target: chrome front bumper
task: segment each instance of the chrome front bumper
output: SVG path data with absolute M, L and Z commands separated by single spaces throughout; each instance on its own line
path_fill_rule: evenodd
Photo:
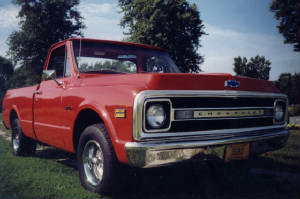
M 209 155 L 213 149 L 222 146 L 235 143 L 250 143 L 250 154 L 256 153 L 257 154 L 281 148 L 285 145 L 289 132 L 285 129 L 273 129 L 271 132 L 269 131 L 265 133 L 248 132 L 244 136 L 242 133 L 237 136 L 225 137 L 220 138 L 222 139 L 201 140 L 197 140 L 194 136 L 193 140 L 158 140 L 154 140 L 142 142 L 129 142 L 125 144 L 125 147 L 129 164 L 132 166 L 145 168 L 161 166 L 183 161 L 187 160 L 199 155 Z

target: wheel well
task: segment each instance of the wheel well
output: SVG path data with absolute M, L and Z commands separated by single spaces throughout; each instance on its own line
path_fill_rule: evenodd
M 13 119 L 18 118 L 18 116 L 15 110 L 12 110 L 10 113 L 10 123 L 12 127 L 12 123 Z
M 90 109 L 83 109 L 78 115 L 75 122 L 73 136 L 73 142 L 75 153 L 77 150 L 77 148 L 79 140 L 81 134 L 84 130 L 87 127 L 93 124 L 99 123 L 103 123 L 103 121 L 99 115 L 98 114 L 98 113 Z

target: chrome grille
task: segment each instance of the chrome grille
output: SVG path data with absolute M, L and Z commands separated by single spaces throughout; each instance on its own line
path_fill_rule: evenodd
M 238 97 L 199 97 L 185 98 L 187 97 L 180 98 L 171 98 L 174 117 L 170 131 L 175 132 L 182 132 L 201 131 L 225 129 L 234 129 L 255 127 L 268 126 L 273 125 L 273 118 L 274 112 L 273 108 L 276 98 L 254 98 L 244 97 L 246 98 Z
M 227 134 L 234 132 L 245 132 L 250 130 L 248 129 L 257 130 L 279 128 L 284 128 L 287 123 L 279 124 L 274 124 L 273 120 L 274 110 L 274 100 L 279 99 L 287 101 L 287 97 L 284 94 L 241 91 L 178 91 L 168 90 L 166 91 L 144 91 L 138 94 L 135 100 L 134 111 L 133 134 L 135 139 L 138 140 L 164 138 L 169 139 L 173 137 L 192 136 L 199 136 L 216 135 L 220 133 Z M 146 100 L 171 100 L 170 115 L 170 128 L 159 131 L 159 129 L 154 132 L 145 132 L 143 126 L 143 122 L 145 118 L 143 107 Z

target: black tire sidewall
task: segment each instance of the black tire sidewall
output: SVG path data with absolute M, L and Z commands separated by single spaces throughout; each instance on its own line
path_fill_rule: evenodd
M 100 124 L 95 124 L 97 125 L 92 125 L 86 128 L 80 137 L 77 152 L 77 160 L 79 175 L 82 186 L 91 191 L 98 193 L 109 193 L 112 187 L 114 177 L 113 176 L 114 172 L 112 171 L 114 170 L 116 161 L 114 159 L 114 151 L 112 151 L 112 147 L 105 128 L 104 125 Z M 93 140 L 97 142 L 101 148 L 103 155 L 104 168 L 102 180 L 98 186 L 93 186 L 87 182 L 83 167 L 82 158 L 82 154 L 86 143 L 91 140 Z
M 22 155 L 21 148 L 21 147 L 23 144 L 23 139 L 22 139 L 23 137 L 19 120 L 17 118 L 13 120 L 12 133 L 11 143 L 13 154 L 17 156 Z M 14 150 L 13 144 L 13 140 L 14 134 L 18 134 L 19 138 L 19 146 L 18 150 Z M 13 130 L 14 128 L 15 130 L 15 131 Z
M 19 119 L 18 118 L 14 118 L 12 122 L 12 131 L 11 144 L 12 150 L 14 155 L 19 156 L 26 156 L 34 154 L 36 147 L 36 142 L 33 140 L 27 137 L 23 134 Z M 14 150 L 13 145 L 13 138 L 14 134 L 18 134 L 19 138 L 19 146 L 18 150 Z M 14 133 L 13 127 L 14 128 L 16 129 Z

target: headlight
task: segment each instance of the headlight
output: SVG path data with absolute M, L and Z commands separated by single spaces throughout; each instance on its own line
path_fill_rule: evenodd
M 280 123 L 284 122 L 285 111 L 286 107 L 286 102 L 282 100 L 276 100 L 274 104 L 274 123 Z
M 284 113 L 283 110 L 283 106 L 281 104 L 277 104 L 275 108 L 275 119 L 276 121 L 280 121 L 283 120 Z
M 166 120 L 166 113 L 163 106 L 159 104 L 153 104 L 155 105 L 151 105 L 147 110 L 146 116 L 147 124 L 152 128 L 156 128 L 154 129 L 161 128 L 163 126 Z
M 160 99 L 147 99 L 144 104 L 143 121 L 143 129 L 145 133 L 166 132 L 170 129 L 171 125 L 171 101 L 168 99 L 164 99 L 158 98 Z

